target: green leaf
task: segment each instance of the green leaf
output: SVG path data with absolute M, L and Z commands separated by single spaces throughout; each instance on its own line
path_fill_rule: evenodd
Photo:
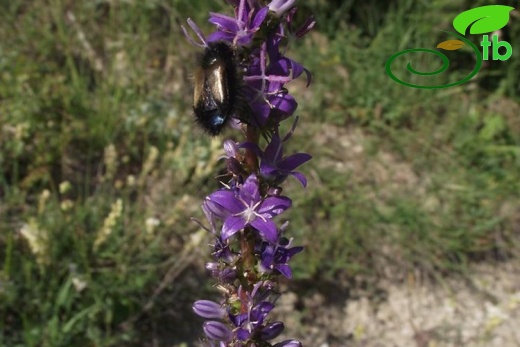
M 515 8 L 513 7 L 502 5 L 488 5 L 471 9 L 463 12 L 456 17 L 453 21 L 453 25 L 456 30 L 464 36 L 469 26 L 470 28 L 470 34 L 484 34 L 498 30 L 504 27 L 509 22 L 509 12 Z

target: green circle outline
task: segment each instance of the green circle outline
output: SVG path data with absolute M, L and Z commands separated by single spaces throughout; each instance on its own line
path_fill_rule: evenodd
M 391 79 L 398 83 L 412 88 L 429 89 L 434 89 L 447 88 L 465 83 L 474 77 L 479 71 L 482 65 L 483 60 L 482 55 L 477 46 L 463 36 L 453 32 L 443 31 L 459 38 L 471 47 L 475 53 L 477 58 L 475 66 L 471 73 L 461 80 L 447 84 L 441 85 L 427 86 L 409 83 L 396 77 L 391 70 L 391 64 L 399 56 L 412 52 L 421 52 L 432 53 L 443 60 L 443 65 L 438 69 L 432 72 L 421 72 L 416 70 L 411 66 L 411 62 L 408 62 L 407 66 L 407 70 L 415 75 L 426 76 L 432 76 L 444 72 L 449 66 L 449 59 L 442 52 L 430 49 L 422 48 L 409 49 L 401 51 L 389 57 L 385 64 L 385 68 L 386 72 Z

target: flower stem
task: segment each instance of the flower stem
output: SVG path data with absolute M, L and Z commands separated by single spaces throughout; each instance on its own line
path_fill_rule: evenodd
M 241 283 L 248 288 L 248 290 L 252 288 L 257 279 L 255 273 L 255 269 L 256 261 L 254 253 L 255 241 L 254 235 L 249 228 L 245 228 L 244 232 L 240 234 L 240 244 L 242 260 L 242 273 L 246 274 L 244 283 Z
M 258 172 L 258 157 L 256 153 L 250 149 L 246 149 L 245 154 L 245 162 L 248 168 L 249 168 L 249 172 Z M 259 140 L 259 128 L 249 125 L 245 125 L 245 131 L 246 141 L 254 144 L 258 144 Z

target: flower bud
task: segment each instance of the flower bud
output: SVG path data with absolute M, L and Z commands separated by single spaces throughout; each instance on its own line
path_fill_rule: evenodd
M 261 339 L 267 341 L 267 340 L 271 340 L 275 338 L 281 334 L 284 329 L 284 324 L 281 322 L 274 322 L 263 328 L 260 334 Z
M 196 314 L 204 318 L 222 318 L 226 315 L 226 310 L 221 307 L 222 306 L 212 301 L 206 300 L 197 300 L 193 305 L 193 309 Z
M 280 17 L 290 9 L 294 4 L 296 0 L 273 0 L 268 6 L 270 11 L 274 12 L 275 17 Z
M 302 343 L 296 340 L 286 340 L 284 341 L 283 341 L 272 346 L 275 347 L 302 347 Z
M 216 321 L 208 321 L 203 324 L 203 328 L 204 332 L 208 338 L 215 340 L 224 341 L 230 341 L 232 337 L 232 332 L 224 323 Z

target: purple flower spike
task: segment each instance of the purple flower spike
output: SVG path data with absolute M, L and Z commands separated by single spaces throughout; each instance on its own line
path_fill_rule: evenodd
M 245 139 L 224 140 L 225 173 L 218 174 L 223 188 L 208 195 L 201 206 L 210 226 L 198 222 L 200 226 L 211 232 L 212 261 L 205 265 L 215 280 L 222 299 L 217 301 L 199 300 L 193 304 L 194 313 L 208 319 L 202 326 L 207 338 L 203 345 L 207 347 L 250 346 L 301 347 L 301 342 L 294 340 L 286 340 L 275 344 L 269 343 L 284 331 L 284 324 L 269 318 L 279 294 L 281 277 L 292 278 L 292 270 L 288 262 L 304 247 L 293 247 L 285 232 L 288 222 L 278 227 L 274 218 L 291 207 L 292 201 L 283 194 L 282 182 L 292 175 L 305 187 L 307 183 L 305 176 L 296 170 L 311 158 L 310 154 L 300 153 L 284 156 L 284 146 L 294 132 L 298 116 L 286 136 L 279 135 L 280 123 L 295 114 L 298 103 L 286 87 L 287 83 L 305 74 L 309 86 L 312 76 L 305 67 L 285 55 L 288 43 L 308 32 L 316 24 L 312 15 L 302 24 L 297 15 L 296 0 L 225 0 L 233 9 L 233 14 L 210 13 L 209 22 L 215 25 L 217 30 L 206 37 L 192 20 L 188 19 L 192 37 L 183 26 L 183 32 L 191 43 L 205 50 L 202 61 L 203 78 L 198 78 L 194 99 L 199 100 L 211 91 L 215 100 L 236 105 L 222 113 L 229 117 L 229 127 L 243 132 Z M 229 46 L 232 66 L 225 57 L 212 57 L 210 48 L 215 42 Z M 214 109 L 208 102 L 208 112 Z
M 229 214 L 225 219 L 222 231 L 222 239 L 226 240 L 242 229 L 249 225 L 258 230 L 261 236 L 268 241 L 275 242 L 277 237 L 277 230 L 275 224 L 271 219 L 286 210 L 291 206 L 291 199 L 281 196 L 272 196 L 264 198 L 260 197 L 258 178 L 252 173 L 236 193 L 224 190 L 215 192 L 206 199 L 225 209 Z
M 232 340 L 232 332 L 224 323 L 216 321 L 206 321 L 203 325 L 204 332 L 208 338 L 215 340 L 222 341 L 226 342 Z
M 206 300 L 199 300 L 194 303 L 193 308 L 194 312 L 198 315 L 204 318 L 215 319 L 221 319 L 225 316 L 226 312 L 220 305 L 212 301 Z

